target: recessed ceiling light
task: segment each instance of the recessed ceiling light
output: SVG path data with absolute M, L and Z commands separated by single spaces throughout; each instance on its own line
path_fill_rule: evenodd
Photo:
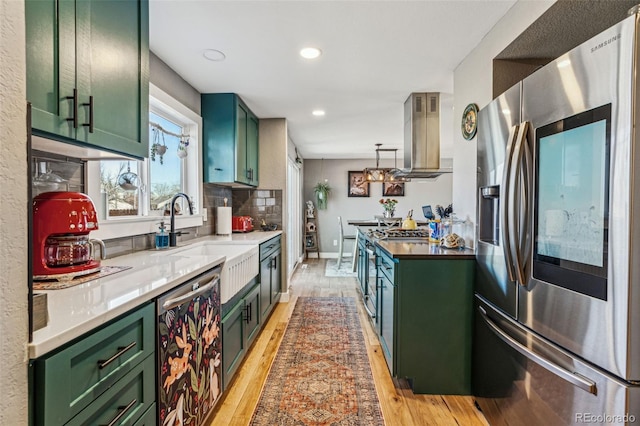
M 313 112 L 312 110 L 312 115 L 317 116 L 323 116 L 325 115 L 325 111 L 323 110 L 314 110 Z
M 214 49 L 205 49 L 203 53 L 203 55 L 206 59 L 217 62 L 222 61 L 226 58 L 226 55 L 222 52 L 218 50 Z
M 301 50 L 300 53 L 301 56 L 307 59 L 314 59 L 320 56 L 321 54 L 322 53 L 320 49 L 312 47 L 306 47 Z

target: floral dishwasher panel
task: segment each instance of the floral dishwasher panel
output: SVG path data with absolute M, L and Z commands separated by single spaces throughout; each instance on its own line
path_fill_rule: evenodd
M 159 395 L 159 425 L 202 425 L 221 394 L 221 345 L 220 322 L 220 285 L 219 280 L 211 290 L 161 314 L 159 318 L 159 346 L 158 350 L 160 370 Z

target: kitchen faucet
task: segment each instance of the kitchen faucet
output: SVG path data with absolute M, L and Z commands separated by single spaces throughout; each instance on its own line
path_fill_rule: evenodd
M 184 233 L 181 231 L 175 232 L 175 203 L 178 198 L 182 197 L 186 199 L 190 214 L 193 215 L 193 210 L 191 202 L 188 196 L 184 193 L 179 192 L 174 195 L 171 200 L 170 205 L 170 221 L 169 244 L 170 247 L 175 247 L 177 244 L 177 236 Z

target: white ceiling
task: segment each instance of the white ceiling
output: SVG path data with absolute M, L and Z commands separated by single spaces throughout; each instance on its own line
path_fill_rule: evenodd
M 515 0 L 377 1 L 372 0 L 308 1 L 276 1 L 150 0 L 150 49 L 200 93 L 237 92 L 259 118 L 286 118 L 290 136 L 304 158 L 374 158 L 375 143 L 382 143 L 384 148 L 399 148 L 399 159 L 403 142 L 403 103 L 411 92 L 440 92 L 453 96 L 453 70 L 515 2 Z M 298 53 L 304 46 L 316 46 L 324 52 L 317 60 L 304 60 Z M 202 57 L 205 49 L 216 49 L 225 53 L 226 60 L 214 63 Z M 325 109 L 325 117 L 315 117 L 310 114 L 315 109 Z M 453 141 L 442 140 L 443 145 Z

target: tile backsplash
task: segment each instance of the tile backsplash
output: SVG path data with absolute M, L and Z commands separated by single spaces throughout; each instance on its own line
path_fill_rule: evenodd
M 203 208 L 207 209 L 207 219 L 202 226 L 183 229 L 183 235 L 178 237 L 178 241 L 187 241 L 201 236 L 212 235 L 216 233 L 216 207 L 222 207 L 226 198 L 233 214 L 251 216 L 254 222 L 254 229 L 259 230 L 263 220 L 268 224 L 276 224 L 278 229 L 282 229 L 283 196 L 281 190 L 248 189 L 234 188 L 213 184 L 205 183 L 203 187 Z M 85 171 L 85 163 L 80 160 L 67 158 L 52 154 L 34 151 L 32 156 L 34 176 L 32 178 L 34 196 L 41 192 L 56 190 L 65 190 L 81 192 L 86 192 L 84 179 Z M 105 240 L 107 257 L 111 258 L 135 252 L 155 248 L 155 233 L 144 234 Z M 48 173 L 58 176 L 64 181 L 60 184 L 56 184 L 55 188 L 47 181 Z M 43 175 L 42 183 L 37 181 Z
M 216 208 L 224 206 L 224 199 L 227 198 L 229 204 L 232 208 L 233 215 L 247 215 L 252 217 L 254 221 L 254 229 L 259 230 L 263 218 L 267 224 L 276 224 L 282 230 L 282 190 L 240 189 L 205 183 L 204 188 L 203 207 L 207 208 L 207 220 L 202 226 L 184 229 L 187 233 L 179 237 L 179 241 L 187 241 L 198 237 L 215 234 Z M 120 238 L 105 241 L 108 259 L 138 251 L 151 249 L 155 246 L 154 233 Z
M 232 201 L 232 192 L 231 188 L 213 184 L 205 183 L 203 186 L 203 207 L 207 209 L 207 219 L 202 226 L 182 229 L 183 235 L 178 237 L 178 242 L 184 242 L 199 237 L 215 234 L 215 207 L 224 206 L 224 198 L 227 198 L 229 203 Z M 155 247 L 155 233 L 144 234 L 128 237 L 118 238 L 105 241 L 107 257 L 111 258 L 139 251 L 151 249 Z
M 241 189 L 233 188 L 233 198 L 232 207 L 233 215 L 244 215 L 253 217 L 254 229 L 259 229 L 263 219 L 266 224 L 273 224 L 277 225 L 277 229 L 282 229 L 283 197 L 282 190 L 246 189 Z

